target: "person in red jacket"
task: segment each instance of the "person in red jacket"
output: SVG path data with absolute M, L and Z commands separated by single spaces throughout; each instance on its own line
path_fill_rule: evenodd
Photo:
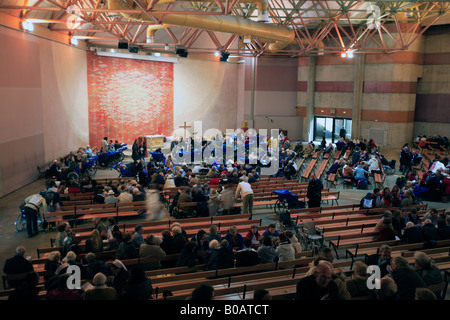
M 383 220 L 383 224 L 380 226 L 378 235 L 377 240 L 377 241 L 381 241 L 394 240 L 395 238 L 394 230 L 393 229 L 392 225 L 392 221 L 390 218 L 386 218 Z
M 257 246 L 259 244 L 259 240 L 260 234 L 258 230 L 258 225 L 254 224 L 256 225 L 252 225 L 251 229 L 248 232 L 245 237 L 246 238 L 248 238 L 252 240 L 252 244 L 253 246 Z

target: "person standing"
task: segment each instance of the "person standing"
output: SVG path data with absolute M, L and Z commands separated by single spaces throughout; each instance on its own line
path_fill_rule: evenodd
M 321 192 L 323 188 L 323 185 L 321 181 L 316 177 L 315 173 L 311 173 L 311 178 L 308 184 L 307 192 L 308 202 L 308 206 L 309 208 L 316 207 L 320 207 L 321 203 Z
M 139 148 L 137 139 L 135 139 L 133 144 L 132 147 L 132 159 L 135 161 L 139 160 Z
M 38 226 L 38 219 L 41 208 L 43 211 L 43 219 L 47 213 L 48 210 L 47 207 L 46 199 L 39 194 L 35 194 L 26 198 L 24 201 L 25 204 L 23 209 L 24 211 L 27 223 L 27 231 L 29 238 L 39 233 Z
M 104 138 L 102 141 L 102 147 L 101 152 L 104 153 L 108 151 L 109 150 L 108 139 L 109 138 L 105 137 Z
M 235 198 L 239 198 L 238 197 L 240 194 L 243 202 L 243 214 L 247 214 L 248 213 L 252 214 L 253 208 L 253 204 L 254 194 L 250 184 L 248 182 L 248 178 L 245 176 L 243 176 L 239 179 L 241 180 L 236 189 L 235 194 Z
M 7 259 L 4 265 L 3 271 L 5 275 L 11 275 L 25 273 L 34 271 L 34 267 L 30 261 L 24 257 L 25 253 L 25 247 L 21 246 L 18 246 L 15 251 L 15 256 L 11 258 Z M 14 287 L 19 284 L 20 284 L 20 280 L 9 280 L 8 283 L 9 287 Z

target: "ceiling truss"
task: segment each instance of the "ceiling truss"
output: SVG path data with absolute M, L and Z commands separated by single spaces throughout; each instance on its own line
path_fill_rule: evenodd
M 224 51 L 237 56 L 252 56 L 271 55 L 295 57 L 314 54 L 334 54 L 352 51 L 360 53 L 382 52 L 387 53 L 408 49 L 427 29 L 449 13 L 450 2 L 424 1 L 315 1 L 267 0 L 267 11 L 269 19 L 266 23 L 290 29 L 295 35 L 294 40 L 284 46 L 274 49 L 270 47 L 274 40 L 256 36 L 248 37 L 244 34 L 223 32 L 187 26 L 180 30 L 180 26 L 166 25 L 165 20 L 171 15 L 232 16 L 242 19 L 257 21 L 258 17 L 258 1 L 240 0 L 171 1 L 149 0 L 127 0 L 133 6 L 122 9 L 109 9 L 107 0 L 25 0 L 18 4 L 0 0 L 0 11 L 17 16 L 22 20 L 40 24 L 55 32 L 63 33 L 84 40 L 88 46 L 99 46 L 117 48 L 117 41 L 124 41 L 149 51 L 163 51 L 165 46 L 185 48 L 191 52 L 206 53 Z M 146 43 L 146 33 L 148 26 L 164 25 L 157 33 L 164 33 L 167 39 L 163 42 Z M 141 21 L 126 18 L 126 14 L 130 15 L 137 14 L 145 15 L 146 19 Z M 208 37 L 210 45 L 200 45 L 199 41 L 200 37 Z M 69 23 L 71 19 L 78 23 L 74 26 Z M 71 7 L 77 10 L 70 12 Z

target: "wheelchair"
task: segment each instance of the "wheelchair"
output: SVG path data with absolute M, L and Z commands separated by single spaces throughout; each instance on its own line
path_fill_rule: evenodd
M 324 240 L 323 229 L 315 226 L 315 221 L 308 221 L 306 222 L 301 222 L 298 226 L 299 241 L 302 245 L 302 249 L 306 251 L 311 250 L 315 253 L 317 253 L 325 247 Z
M 289 190 L 274 190 L 276 191 L 271 192 L 279 197 L 274 205 L 274 212 L 278 215 L 288 212 L 290 209 L 294 209 L 305 208 L 305 202 L 301 201 L 298 200 L 298 194 L 291 193 Z

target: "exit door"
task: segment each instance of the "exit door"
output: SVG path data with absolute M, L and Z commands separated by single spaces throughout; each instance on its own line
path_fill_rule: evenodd
M 351 125 L 352 120 L 349 118 L 338 118 L 324 117 L 316 116 L 314 123 L 314 141 L 321 142 L 324 136 L 327 143 L 336 143 L 340 138 L 340 134 L 344 134 L 346 138 L 351 139 Z

